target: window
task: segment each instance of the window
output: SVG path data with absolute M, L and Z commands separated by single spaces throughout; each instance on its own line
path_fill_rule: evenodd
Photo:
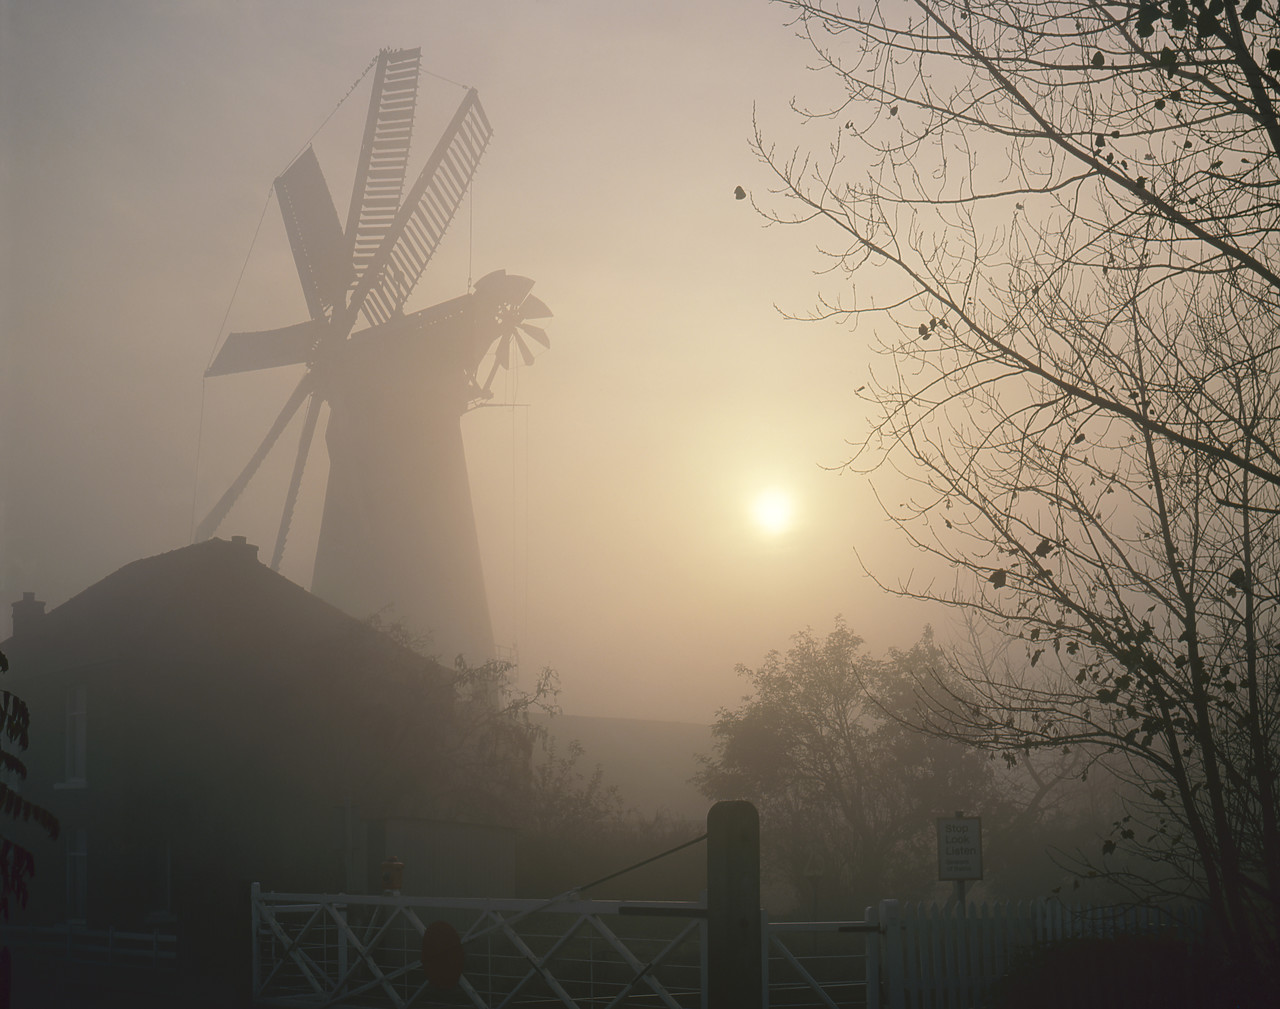
M 85 828 L 70 828 L 66 833 L 67 918 L 69 922 L 85 922 L 87 918 L 87 841 Z
M 68 689 L 66 706 L 65 737 L 64 780 L 54 787 L 69 788 L 82 788 L 87 786 L 86 759 L 87 725 L 87 689 L 85 685 L 78 685 Z

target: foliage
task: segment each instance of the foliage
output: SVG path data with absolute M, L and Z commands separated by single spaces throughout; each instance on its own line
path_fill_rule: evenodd
M 842 238 L 833 263 L 866 290 L 896 292 L 880 301 L 822 302 L 814 316 L 853 319 L 880 311 L 892 324 L 876 346 L 890 366 L 863 386 L 873 419 L 849 466 L 868 473 L 890 462 L 911 484 L 886 510 L 917 548 L 972 576 L 971 587 L 948 592 L 904 581 L 888 588 L 968 608 L 1025 646 L 1025 662 L 1001 672 L 968 667 L 960 688 L 937 680 L 921 718 L 929 730 L 1022 760 L 1041 751 L 1077 752 L 1126 782 L 1131 801 L 1102 850 L 1101 871 L 1123 850 L 1143 856 L 1148 870 L 1129 880 L 1147 898 L 1192 893 L 1210 902 L 1216 935 L 1243 958 L 1280 960 L 1280 831 L 1276 794 L 1280 739 L 1276 516 L 1280 514 L 1277 389 L 1280 276 L 1280 118 L 1280 25 L 1274 5 L 1198 0 L 1135 3 L 914 0 L 846 9 L 834 4 L 788 3 L 843 95 L 832 107 L 806 114 L 829 117 L 837 132 L 829 157 L 781 156 L 757 136 L 758 152 L 777 173 L 779 192 L 798 209 L 767 212 L 783 222 L 822 221 Z M 840 175 L 851 143 L 870 170 L 856 182 Z
M 885 895 L 909 896 L 934 875 L 933 819 L 959 810 L 991 809 L 995 803 L 993 767 L 983 756 L 953 742 L 916 732 L 899 717 L 914 708 L 913 684 L 920 675 L 940 664 L 941 656 L 929 633 L 912 649 L 877 660 L 862 653 L 862 641 L 839 620 L 824 639 L 807 630 L 794 636 L 787 653 L 771 652 L 758 669 L 738 666 L 751 691 L 738 708 L 721 710 L 712 729 L 717 754 L 704 760 L 696 782 L 710 799 L 749 798 L 761 811 L 763 858 L 772 872 L 806 902 L 819 885 L 825 895 L 869 901 Z
M 648 817 L 627 806 L 617 787 L 605 783 L 602 768 L 583 769 L 583 746 L 574 739 L 562 753 L 538 715 L 557 715 L 558 677 L 553 669 L 543 669 L 530 689 L 520 689 L 513 681 L 513 665 L 498 660 L 470 667 L 460 657 L 447 675 L 448 717 L 436 719 L 429 743 L 434 771 L 429 780 L 430 794 L 419 797 L 441 815 L 501 823 L 520 830 L 517 858 L 518 887 L 524 895 L 544 897 L 579 886 L 689 839 L 699 833 L 695 825 L 661 812 Z M 628 897 L 694 898 L 703 886 L 702 852 L 626 876 L 616 884 Z M 375 615 L 367 623 L 402 646 L 426 655 L 431 639 L 413 633 L 400 621 L 387 621 Z M 400 723 L 400 733 L 420 738 L 423 730 L 417 714 Z
M 31 851 L 7 836 L 0 835 L 0 918 L 8 920 L 11 900 L 25 907 L 28 897 L 28 882 L 35 873 L 35 861 Z M 0 814 L 13 821 L 33 823 L 54 840 L 59 835 L 59 823 L 50 811 L 29 801 L 7 783 L 0 781 Z M 27 748 L 29 741 L 29 714 L 26 704 L 16 695 L 6 690 L 0 692 L 0 737 L 21 752 Z M 0 772 L 12 779 L 26 779 L 26 767 L 13 750 L 0 745 Z M 0 652 L 0 674 L 8 671 L 8 659 Z
M 544 735 L 535 758 L 530 787 L 518 820 L 523 832 L 517 872 L 525 895 L 544 897 L 571 889 L 576 890 L 687 841 L 701 833 L 698 825 L 660 811 L 648 816 L 628 807 L 618 787 L 606 784 L 601 766 L 587 769 L 582 766 L 584 752 L 580 743 L 573 740 L 562 754 L 552 738 Z M 697 846 L 591 888 L 590 898 L 613 896 L 634 899 L 695 899 L 705 886 L 705 851 Z

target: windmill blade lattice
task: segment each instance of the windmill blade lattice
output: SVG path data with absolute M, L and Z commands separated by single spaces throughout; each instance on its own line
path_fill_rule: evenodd
M 354 269 L 353 288 L 364 276 L 393 225 L 401 202 L 407 171 L 420 74 L 421 50 L 416 48 L 389 52 L 378 64 L 346 223 L 347 259 Z
M 451 223 L 493 132 L 475 90 L 469 90 L 401 207 L 374 258 L 369 262 L 351 299 L 349 312 L 360 312 L 371 325 L 383 324 L 399 313 Z

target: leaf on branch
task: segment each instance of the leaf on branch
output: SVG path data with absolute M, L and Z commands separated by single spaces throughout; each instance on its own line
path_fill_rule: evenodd
M 1043 538 L 1034 551 L 1033 555 L 1041 558 L 1048 557 L 1056 546 L 1052 541 L 1047 538 Z
M 1261 8 L 1261 0 L 1249 0 L 1242 9 L 1240 13 L 1240 18 L 1245 21 L 1251 21 L 1255 19 Z
M 1097 51 L 1092 58 L 1091 63 L 1093 67 L 1101 68 L 1105 63 L 1105 59 L 1101 51 Z
M 931 332 L 929 326 L 926 324 L 921 324 L 918 328 L 918 333 L 924 340 L 928 340 Z
M 1266 56 L 1268 69 L 1274 72 L 1280 72 L 1280 49 L 1272 49 L 1268 51 Z
M 1102 844 L 1102 852 L 1105 856 L 1113 853 L 1116 849 L 1116 843 L 1109 839 Z
M 734 188 L 734 196 L 736 200 L 742 200 L 746 198 L 746 193 L 743 187 L 739 185 Z
M 892 105 L 889 110 L 889 115 L 892 117 L 897 116 L 899 107 L 896 105 Z
M 996 569 L 989 575 L 988 582 L 997 589 L 1005 586 L 1007 578 L 1007 573 L 1005 569 Z
M 1241 590 L 1245 589 L 1247 585 L 1247 581 L 1245 573 L 1242 568 L 1237 568 L 1229 575 L 1229 580 L 1232 585 Z
M 1044 653 L 1044 648 L 1040 649 L 1037 649 L 1033 654 L 1030 661 L 1030 666 L 1034 668 Z
M 1140 4 L 1137 14 L 1136 29 L 1139 38 L 1149 38 L 1154 34 L 1155 22 L 1161 18 L 1163 13 L 1158 3 L 1147 2 Z

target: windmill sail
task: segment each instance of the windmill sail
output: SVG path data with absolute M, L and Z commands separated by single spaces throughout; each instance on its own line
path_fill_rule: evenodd
M 268 331 L 236 332 L 230 333 L 204 376 L 209 377 L 304 363 L 309 360 L 315 347 L 326 331 L 324 320 L 313 320 Z
M 346 229 L 348 259 L 353 263 L 355 272 L 352 284 L 358 283 L 394 222 L 404 189 L 419 82 L 421 57 L 420 48 L 383 52 L 379 59 L 362 146 L 354 182 Z
M 341 302 L 351 274 L 341 228 L 332 199 L 313 149 L 309 146 L 275 182 L 275 190 L 311 318 L 318 319 Z
M 467 189 L 493 131 L 480 104 L 475 89 L 470 89 L 406 198 L 374 258 L 368 263 L 352 296 L 349 313 L 361 313 L 370 325 L 380 325 L 398 314 L 443 237 Z

